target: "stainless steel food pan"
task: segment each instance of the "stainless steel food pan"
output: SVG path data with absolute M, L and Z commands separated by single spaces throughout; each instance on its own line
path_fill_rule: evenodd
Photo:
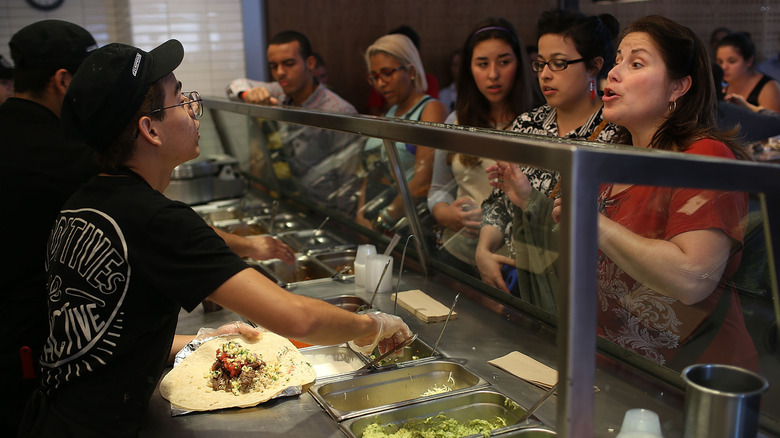
M 299 350 L 309 363 L 313 364 L 317 377 L 317 383 L 332 377 L 342 375 L 346 373 L 354 372 L 364 365 L 363 360 L 354 352 L 344 345 L 334 345 L 332 346 L 315 346 L 302 348 Z
M 557 433 L 553 430 L 546 427 L 524 427 L 524 428 L 511 431 L 497 435 L 497 438 L 545 438 L 557 436 Z
M 283 287 L 291 287 L 302 284 L 308 284 L 326 281 L 330 281 L 335 272 L 330 269 L 326 266 L 307 256 L 299 253 L 294 264 L 287 264 L 278 259 L 275 259 L 257 262 L 260 271 Z
M 487 385 L 486 381 L 474 374 L 458 363 L 443 361 L 436 361 L 342 379 L 336 381 L 314 385 L 310 391 L 315 398 L 336 421 L 338 421 L 408 404 Z
M 338 295 L 338 296 L 323 298 L 322 300 L 348 311 L 355 313 L 369 308 L 369 303 L 364 299 L 354 295 Z
M 250 218 L 246 219 L 236 219 L 217 221 L 213 222 L 214 227 L 229 233 L 247 237 L 248 236 L 267 235 L 268 231 L 267 227 L 256 218 Z
M 273 234 L 310 229 L 313 226 L 304 219 L 296 215 L 287 213 L 281 213 L 274 216 L 273 225 Z M 270 214 L 267 213 L 259 219 L 264 223 L 266 227 L 270 228 L 272 222 Z
M 335 272 L 340 273 L 338 280 L 344 280 L 354 278 L 354 262 L 356 255 L 356 249 L 345 249 L 347 250 L 330 251 L 312 254 L 312 257 L 334 270 Z
M 357 438 L 362 436 L 364 429 L 375 422 L 386 431 L 392 433 L 405 426 L 411 426 L 423 421 L 427 418 L 435 417 L 440 414 L 463 423 L 473 420 L 482 420 L 493 422 L 499 417 L 503 418 L 507 425 L 493 430 L 492 434 L 518 429 L 522 427 L 536 427 L 541 425 L 534 416 L 522 424 L 517 423 L 525 412 L 525 409 L 501 393 L 490 389 L 482 389 L 451 395 L 391 409 L 346 420 L 339 424 L 346 436 Z M 467 435 L 475 437 L 481 437 L 481 435 Z
M 380 368 L 392 368 L 399 366 L 413 365 L 417 363 L 432 361 L 442 356 L 438 354 L 434 357 L 431 356 L 432 352 L 432 347 L 427 344 L 418 337 L 409 346 L 405 347 L 399 356 L 382 360 L 379 364 Z M 366 357 L 366 363 L 381 354 L 377 348 L 370 356 Z
M 208 223 L 215 223 L 220 221 L 251 218 L 269 215 L 269 208 L 267 205 L 251 203 L 247 204 L 237 201 L 221 206 L 207 206 L 203 208 L 194 208 Z
M 327 230 L 318 230 L 308 229 L 281 233 L 277 236 L 298 252 L 304 253 L 309 252 L 319 252 L 329 250 L 344 249 L 347 243 Z

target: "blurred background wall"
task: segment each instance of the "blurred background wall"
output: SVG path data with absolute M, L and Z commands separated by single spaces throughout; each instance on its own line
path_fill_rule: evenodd
M 649 14 L 664 15 L 690 27 L 707 43 L 712 30 L 720 26 L 751 33 L 762 59 L 780 51 L 780 0 L 654 0 L 620 3 L 586 0 L 573 1 L 537 0 L 260 0 L 65 0 L 61 6 L 49 12 L 36 10 L 23 0 L 0 0 L 0 55 L 9 56 L 7 42 L 16 30 L 32 22 L 47 18 L 62 19 L 80 24 L 92 32 L 100 45 L 116 41 L 135 45 L 147 50 L 170 38 L 177 38 L 185 45 L 186 59 L 176 73 L 188 89 L 198 89 L 204 95 L 224 96 L 224 87 L 232 78 L 247 76 L 267 78 L 264 61 L 266 38 L 282 30 L 293 29 L 301 31 L 309 37 L 315 50 L 325 58 L 331 87 L 361 110 L 365 110 L 369 90 L 362 53 L 375 39 L 402 23 L 413 27 L 421 36 L 421 53 L 426 70 L 438 77 L 441 88 L 452 82 L 448 67 L 448 54 L 461 46 L 469 31 L 476 23 L 489 16 L 503 16 L 515 24 L 522 40 L 527 44 L 535 44 L 535 22 L 543 10 L 565 4 L 574 4 L 584 13 L 591 15 L 610 13 L 624 26 L 634 19 Z

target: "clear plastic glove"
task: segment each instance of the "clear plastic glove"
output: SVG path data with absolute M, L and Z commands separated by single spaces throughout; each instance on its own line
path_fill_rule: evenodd
M 222 335 L 239 334 L 248 339 L 255 340 L 262 337 L 262 331 L 253 327 L 245 322 L 236 321 L 222 325 L 216 329 L 212 328 L 200 328 L 194 340 L 201 340 Z
M 355 351 L 365 355 L 370 355 L 378 345 L 381 354 L 393 348 L 411 336 L 412 332 L 400 317 L 380 312 L 366 314 L 377 322 L 378 330 L 373 340 L 370 344 L 358 345 L 355 340 L 348 342 L 349 346 Z

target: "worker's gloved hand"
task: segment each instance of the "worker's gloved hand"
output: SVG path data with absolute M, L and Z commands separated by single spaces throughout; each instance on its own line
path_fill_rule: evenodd
M 238 321 L 234 321 L 223 325 L 215 329 L 213 328 L 200 328 L 194 340 L 201 340 L 222 335 L 239 334 L 250 340 L 255 340 L 262 337 L 262 331 L 257 329 L 246 323 Z
M 400 317 L 380 312 L 368 314 L 367 315 L 375 320 L 378 328 L 371 342 L 366 344 L 367 338 L 357 339 L 349 342 L 349 345 L 353 350 L 365 355 L 370 355 L 378 345 L 381 353 L 386 352 L 413 335 L 408 327 Z

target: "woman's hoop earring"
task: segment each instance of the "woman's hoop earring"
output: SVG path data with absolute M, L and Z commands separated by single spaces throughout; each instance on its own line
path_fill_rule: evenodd
M 676 110 L 677 106 L 677 102 L 675 101 L 670 101 L 668 107 L 669 112 L 673 112 Z

